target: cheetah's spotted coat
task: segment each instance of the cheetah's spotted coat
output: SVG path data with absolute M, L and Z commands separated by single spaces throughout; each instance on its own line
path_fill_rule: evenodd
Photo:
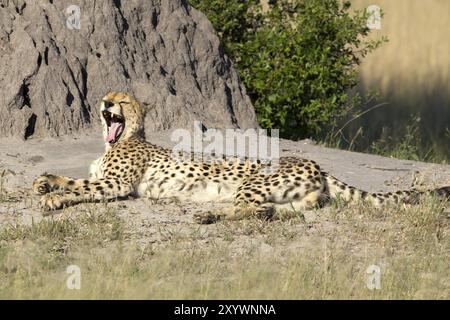
M 157 199 L 164 198 L 176 198 L 182 201 L 186 200 L 199 202 L 214 201 L 233 201 L 233 206 L 221 212 L 198 215 L 194 218 L 200 223 L 209 223 L 222 219 L 239 219 L 252 214 L 267 218 L 271 217 L 275 209 L 281 208 L 294 209 L 301 209 L 315 206 L 330 198 L 339 197 L 347 201 L 367 200 L 377 206 L 387 202 L 415 202 L 422 192 L 414 189 L 392 193 L 368 193 L 347 185 L 323 171 L 314 161 L 292 157 L 281 158 L 276 172 L 269 174 L 262 172 L 264 166 L 260 161 L 238 160 L 205 162 L 199 161 L 176 161 L 169 150 L 146 142 L 144 132 L 144 112 L 136 100 L 128 94 L 111 92 L 103 98 L 101 105 L 103 132 L 106 142 L 106 153 L 91 165 L 89 180 L 75 179 L 49 174 L 42 175 L 33 182 L 35 192 L 43 195 L 39 204 L 46 210 L 56 209 L 82 202 L 110 200 L 132 195 Z M 430 191 L 442 196 L 450 197 L 450 186 Z

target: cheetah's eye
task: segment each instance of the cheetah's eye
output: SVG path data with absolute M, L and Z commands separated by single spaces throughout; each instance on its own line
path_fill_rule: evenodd
M 106 109 L 107 109 L 113 106 L 114 104 L 112 102 L 108 101 L 104 101 L 104 105 Z

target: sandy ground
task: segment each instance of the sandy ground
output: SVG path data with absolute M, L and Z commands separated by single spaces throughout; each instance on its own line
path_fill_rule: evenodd
M 39 197 L 31 193 L 30 186 L 34 178 L 44 172 L 59 174 L 79 178 L 87 178 L 89 164 L 103 153 L 104 145 L 100 133 L 84 134 L 77 137 L 66 137 L 54 139 L 33 139 L 25 142 L 17 139 L 0 139 L 0 171 L 4 175 L 0 189 L 4 195 L 4 201 L 0 201 L 0 224 L 17 223 L 28 223 L 42 219 L 43 215 L 37 205 Z M 393 190 L 410 187 L 415 181 L 428 186 L 439 186 L 450 182 L 450 166 L 392 159 L 378 156 L 351 152 L 321 147 L 307 140 L 295 142 L 281 139 L 280 148 L 282 156 L 292 155 L 315 160 L 325 170 L 347 183 L 371 192 Z M 228 204 L 212 203 L 200 206 L 194 203 L 155 203 L 147 199 L 130 199 L 110 204 L 117 208 L 135 234 L 147 242 L 158 242 L 164 234 L 161 230 L 168 227 L 167 232 L 190 232 L 199 226 L 192 221 L 193 214 L 226 206 Z M 170 132 L 147 133 L 147 141 L 166 147 L 176 144 L 170 140 Z M 85 210 L 87 204 L 81 204 L 63 212 L 58 211 L 49 216 L 53 218 Z M 212 226 L 201 226 L 206 234 L 211 231 L 220 233 L 220 228 Z M 317 212 L 305 214 L 307 220 L 317 219 Z M 329 228 L 325 222 L 320 228 Z M 298 225 L 299 230 L 308 227 Z

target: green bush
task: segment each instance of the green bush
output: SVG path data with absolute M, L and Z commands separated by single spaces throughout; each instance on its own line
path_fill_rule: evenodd
M 211 22 L 217 32 L 228 55 L 234 59 L 238 57 L 242 48 L 242 44 L 248 40 L 251 33 L 257 30 L 260 25 L 261 18 L 259 0 L 250 0 L 246 1 L 238 0 L 189 0 L 190 4 L 205 14 Z
M 362 99 L 356 95 L 350 96 L 349 92 L 357 83 L 358 76 L 356 67 L 364 56 L 381 44 L 384 40 L 364 41 L 370 30 L 366 27 L 367 13 L 356 11 L 350 14 L 350 2 L 335 0 L 282 0 L 270 2 L 270 10 L 262 12 L 259 0 L 247 1 L 191 0 L 191 4 L 207 15 L 222 39 L 226 52 L 234 61 L 240 73 L 241 78 L 254 105 L 260 125 L 265 128 L 279 128 L 281 136 L 293 138 L 310 137 L 325 137 L 330 129 L 334 128 L 339 119 L 357 109 Z

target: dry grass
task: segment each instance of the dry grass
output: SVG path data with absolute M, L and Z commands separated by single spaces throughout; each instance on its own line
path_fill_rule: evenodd
M 97 298 L 116 299 L 120 298 L 231 299 L 331 299 L 370 299 L 374 298 L 389 299 L 448 299 L 450 282 L 450 237 L 449 214 L 444 203 L 428 197 L 420 205 L 408 208 L 394 207 L 375 209 L 362 205 L 347 207 L 336 204 L 325 210 L 305 213 L 305 217 L 267 222 L 254 219 L 236 222 L 224 222 L 209 226 L 190 225 L 185 232 L 175 232 L 179 227 L 161 229 L 161 242 L 150 244 L 138 235 L 130 236 L 125 223 L 109 205 L 92 205 L 88 213 L 72 217 L 48 218 L 30 226 L 14 225 L 3 227 L 0 233 L 0 298 L 42 298 L 60 299 Z M 81 272 L 81 290 L 70 290 L 66 287 L 67 265 L 79 265 Z M 368 290 L 366 269 L 371 265 L 378 265 L 382 269 L 380 290 Z

